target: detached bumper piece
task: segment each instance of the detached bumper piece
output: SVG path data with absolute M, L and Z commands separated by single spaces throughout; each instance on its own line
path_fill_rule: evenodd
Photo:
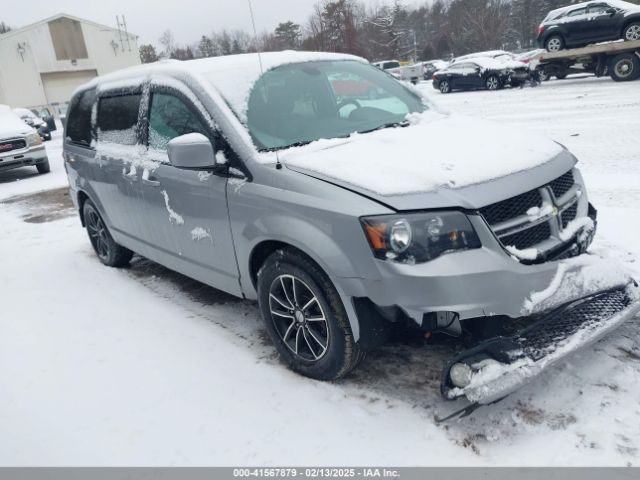
M 465 396 L 472 404 L 456 414 L 467 414 L 479 406 L 496 402 L 518 389 L 548 367 L 575 351 L 598 340 L 640 312 L 640 302 L 636 286 L 630 286 L 603 292 L 575 301 L 536 318 L 530 317 L 527 325 L 513 335 L 496 337 L 485 341 L 453 358 L 444 369 L 441 390 L 444 397 L 450 400 Z

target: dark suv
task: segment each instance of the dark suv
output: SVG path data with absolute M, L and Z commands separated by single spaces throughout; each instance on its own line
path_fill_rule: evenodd
M 551 11 L 538 28 L 537 42 L 540 47 L 552 51 L 558 51 L 570 47 L 581 47 L 593 43 L 623 39 L 627 41 L 640 41 L 640 6 L 620 0 L 608 0 L 606 1 L 594 1 L 577 4 Z

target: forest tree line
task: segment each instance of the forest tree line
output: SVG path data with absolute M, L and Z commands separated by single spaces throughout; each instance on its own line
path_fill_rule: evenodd
M 272 32 L 262 32 L 257 35 L 241 30 L 228 31 L 224 30 L 202 35 L 199 41 L 191 45 L 176 44 L 171 30 L 164 31 L 156 46 L 150 44 L 140 46 L 142 62 L 149 62 L 164 58 L 189 59 L 261 51 L 274 51 L 288 49 L 349 53 L 361 56 L 373 61 L 386 59 L 409 60 L 425 60 L 451 57 L 482 50 L 501 49 L 519 51 L 535 48 L 535 39 L 538 26 L 550 10 L 579 2 L 568 0 L 444 0 L 426 1 L 421 5 L 409 7 L 400 0 L 389 0 L 373 7 L 357 0 L 320 0 L 313 8 L 306 23 L 298 24 L 289 20 L 281 22 Z M 640 0 L 627 0 L 639 5 Z

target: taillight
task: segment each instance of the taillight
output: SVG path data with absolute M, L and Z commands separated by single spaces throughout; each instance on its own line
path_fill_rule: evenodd
M 539 35 L 543 34 L 545 30 L 545 26 L 542 24 L 540 24 L 538 28 L 538 35 Z
M 432 77 L 432 80 L 435 80 L 433 81 L 437 80 L 437 75 L 435 72 Z

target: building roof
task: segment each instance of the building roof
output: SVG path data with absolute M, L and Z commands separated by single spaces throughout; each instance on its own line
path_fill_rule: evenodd
M 25 26 L 15 29 L 10 30 L 10 31 L 0 35 L 0 41 L 1 41 L 16 35 L 38 27 L 60 18 L 67 18 L 78 21 L 78 22 L 91 25 L 101 29 L 105 29 L 117 31 L 115 27 L 102 24 L 64 13 L 60 13 L 55 15 Z M 129 32 L 130 36 L 137 38 L 138 36 Z

